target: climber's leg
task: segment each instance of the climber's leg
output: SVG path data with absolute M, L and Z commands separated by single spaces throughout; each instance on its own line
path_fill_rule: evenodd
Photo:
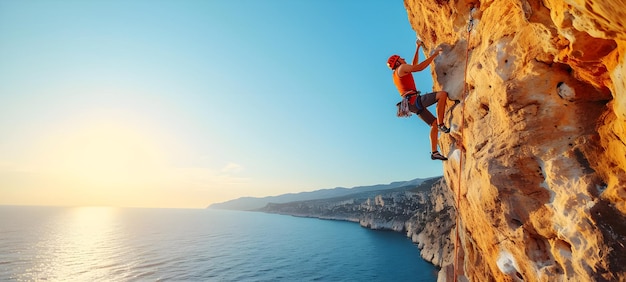
M 434 121 L 431 123 L 430 130 L 430 138 L 431 148 L 431 152 L 433 152 L 437 151 L 438 137 L 438 129 L 436 121 Z
M 444 161 L 448 159 L 440 153 L 437 149 L 438 141 L 438 129 L 436 120 L 434 120 L 431 124 L 430 136 L 431 146 L 431 159 L 434 160 L 440 160 Z
M 437 120 L 438 124 L 443 124 L 444 115 L 446 107 L 447 97 L 448 99 L 448 93 L 444 91 L 440 91 L 436 93 L 437 106 L 436 110 L 437 116 Z

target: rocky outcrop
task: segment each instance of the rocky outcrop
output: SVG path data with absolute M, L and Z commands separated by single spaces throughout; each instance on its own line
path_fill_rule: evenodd
M 405 4 L 412 27 L 427 46 L 426 53 L 440 46 L 445 50 L 432 66 L 435 89 L 447 91 L 451 99 L 446 117 L 453 131 L 440 139 L 443 150 L 451 159 L 444 164 L 444 177 L 458 199 L 460 242 L 457 278 L 475 281 L 626 281 L 626 143 L 626 86 L 624 57 L 626 53 L 626 2 L 618 0 L 548 0 L 538 1 L 512 0 L 490 1 L 406 0 Z M 442 278 L 453 279 L 452 267 L 447 267 Z
M 441 180 L 434 184 L 431 188 L 430 192 L 425 200 L 425 208 L 418 210 L 406 223 L 407 235 L 411 237 L 412 241 L 417 243 L 422 257 L 426 260 L 440 267 L 451 263 L 453 258 L 452 253 L 454 247 L 453 234 L 456 217 L 456 211 L 454 208 L 453 195 L 449 187 Z
M 276 204 L 272 203 L 259 211 L 307 217 L 358 222 L 361 226 L 373 229 L 390 230 L 405 233 L 413 242 L 417 243 L 423 258 L 437 266 L 451 264 L 453 244 L 451 240 L 451 233 L 454 226 L 455 216 L 453 197 L 450 188 L 445 185 L 442 177 L 427 180 L 418 186 L 411 186 L 388 190 L 361 193 L 337 198 Z

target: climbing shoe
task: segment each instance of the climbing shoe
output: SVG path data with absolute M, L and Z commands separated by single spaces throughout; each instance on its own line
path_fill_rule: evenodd
M 449 160 L 444 156 L 442 155 L 437 151 L 431 153 L 431 159 L 434 160 L 443 160 L 441 161 Z
M 444 124 L 439 124 L 438 127 L 438 129 L 444 133 L 449 133 L 450 131 L 449 127 L 448 129 Z

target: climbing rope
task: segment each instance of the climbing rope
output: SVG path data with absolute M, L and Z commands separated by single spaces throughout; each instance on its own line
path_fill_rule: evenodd
M 459 159 L 458 180 L 456 199 L 456 207 L 457 207 L 455 239 L 454 258 L 454 277 L 455 281 L 458 281 L 458 269 L 459 265 L 458 250 L 460 246 L 459 232 L 460 220 L 460 202 L 461 180 L 463 162 L 464 156 L 463 137 L 464 121 L 465 99 L 467 91 L 467 73 L 469 57 L 470 47 L 470 39 L 471 31 L 473 28 L 473 20 L 472 13 L 473 7 L 470 7 L 469 18 L 467 29 L 467 45 L 465 65 L 464 76 L 464 84 L 463 91 L 461 99 L 462 103 L 461 113 L 460 132 L 461 144 L 460 148 L 461 150 Z

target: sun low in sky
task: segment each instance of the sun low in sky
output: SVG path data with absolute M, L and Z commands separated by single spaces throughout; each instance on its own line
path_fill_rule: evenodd
M 395 104 L 399 99 L 385 63 L 388 56 L 395 53 L 411 59 L 414 51 L 415 33 L 411 30 L 402 1 L 247 1 L 0 1 L 0 205 L 29 205 L 167 207 L 201 208 L 213 203 L 245 196 L 265 196 L 337 187 L 351 187 L 442 175 L 441 164 L 430 161 L 427 129 L 418 118 L 398 119 L 395 115 Z M 432 90 L 430 74 L 426 72 L 415 78 L 423 92 Z

